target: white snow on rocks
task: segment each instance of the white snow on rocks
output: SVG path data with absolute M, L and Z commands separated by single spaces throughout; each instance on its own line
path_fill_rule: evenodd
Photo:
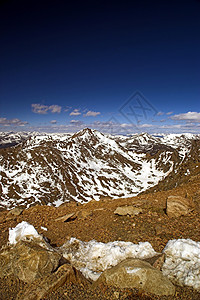
M 86 277 L 96 281 L 103 271 L 116 265 L 127 258 L 134 258 L 143 259 L 152 257 L 156 255 L 156 253 L 149 242 L 141 242 L 138 244 L 134 244 L 130 242 L 117 241 L 106 243 L 98 242 L 94 240 L 88 242 L 84 242 L 75 238 L 71 238 L 61 247 L 57 249 L 64 257 L 70 261 L 72 265 L 82 272 Z M 172 281 L 182 286 L 190 286 L 196 289 L 200 289 L 200 242 L 196 242 L 190 239 L 169 240 L 163 251 L 165 254 L 165 261 L 162 269 L 163 275 L 167 276 Z M 49 244 L 45 242 L 42 236 L 38 233 L 34 227 L 27 222 L 23 221 L 16 226 L 15 228 L 9 229 L 9 244 L 14 245 L 21 240 L 31 241 L 36 238 L 42 247 L 55 251 Z M 135 272 L 134 270 L 128 269 L 127 272 Z
M 87 242 L 83 242 L 75 238 L 72 238 L 68 241 L 60 248 L 63 255 L 68 260 L 88 278 L 93 280 L 97 280 L 101 273 L 105 270 L 111 267 L 116 265 L 122 261 L 128 258 L 137 258 L 141 259 L 149 257 L 153 257 L 156 253 L 149 242 L 142 242 L 138 244 L 134 244 L 130 242 L 117 241 L 105 243 L 98 242 L 94 240 Z
M 165 253 L 166 259 L 162 269 L 164 275 L 166 275 L 169 279 L 173 280 L 180 285 L 190 286 L 196 289 L 200 289 L 200 242 L 196 242 L 190 239 L 180 239 L 176 240 L 170 240 L 167 244 L 163 252 Z
M 31 240 L 34 238 L 36 238 L 42 240 L 42 236 L 38 234 L 38 233 L 34 227 L 34 226 L 28 223 L 28 222 L 23 221 L 20 223 L 14 228 L 9 229 L 9 243 L 12 245 L 14 245 L 21 240 Z

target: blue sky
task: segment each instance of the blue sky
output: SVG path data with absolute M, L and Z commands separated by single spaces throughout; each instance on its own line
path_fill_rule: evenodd
M 68 3 L 68 1 L 14 1 L 9 0 L 0 3 L 0 31 L 1 35 L 0 60 L 0 131 L 19 130 L 34 130 L 56 132 L 76 131 L 87 126 L 104 131 L 114 130 L 120 133 L 143 131 L 152 132 L 200 132 L 200 34 L 200 1 L 195 0 L 171 1 L 137 1 L 124 3 L 124 1 L 89 1 Z M 146 112 L 139 107 L 146 107 Z

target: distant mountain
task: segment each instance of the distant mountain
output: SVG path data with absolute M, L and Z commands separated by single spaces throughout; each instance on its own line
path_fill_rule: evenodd
M 30 135 L 30 133 L 22 132 L 17 133 L 13 132 L 10 132 L 6 133 L 0 133 L 0 149 L 9 147 L 18 145 L 20 143 L 26 140 Z
M 56 134 L 20 133 L 0 134 L 0 171 L 0 206 L 9 208 L 19 205 L 27 207 L 38 203 L 58 206 L 67 201 L 87 202 L 93 199 L 98 200 L 105 197 L 116 198 L 133 196 L 159 185 L 163 190 L 168 187 L 162 182 L 168 182 L 168 186 L 175 184 L 174 179 L 178 181 L 177 176 L 186 178 L 199 172 L 200 150 L 200 139 L 198 135 L 185 134 L 181 135 L 165 135 L 161 137 L 151 136 L 146 133 L 133 135 L 128 137 L 105 135 L 97 131 L 89 129 L 84 129 L 72 135 L 68 134 Z

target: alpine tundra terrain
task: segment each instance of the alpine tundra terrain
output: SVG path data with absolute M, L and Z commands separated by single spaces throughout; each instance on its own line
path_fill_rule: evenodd
M 191 134 L 150 135 L 146 133 L 129 136 L 114 136 L 106 135 L 94 130 L 85 129 L 75 134 L 1 133 L 0 166 L 1 199 L 0 224 L 0 300 L 33 300 L 80 299 L 98 300 L 119 299 L 128 300 L 141 299 L 200 300 L 200 136 Z
M 199 172 L 198 164 L 200 139 L 198 135 L 187 134 L 177 135 L 151 136 L 146 133 L 133 135 L 128 137 L 122 136 L 109 136 L 90 129 L 84 129 L 72 135 L 66 134 L 59 134 L 17 133 L 0 134 L 0 208 L 10 208 L 17 206 L 29 207 L 36 204 L 50 204 L 57 206 L 68 201 L 74 201 L 84 203 L 93 199 L 98 200 L 105 198 L 114 198 L 134 196 L 152 187 L 155 191 L 157 183 L 161 189 L 173 187 L 187 178 Z

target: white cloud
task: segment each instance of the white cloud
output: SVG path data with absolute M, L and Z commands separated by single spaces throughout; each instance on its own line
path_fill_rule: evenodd
M 41 114 L 47 114 L 48 110 L 49 107 L 45 105 L 37 104 L 32 104 L 31 107 L 32 105 L 32 110 L 34 113 Z
M 180 121 L 195 122 L 199 123 L 200 121 L 200 113 L 196 112 L 188 112 L 186 113 L 178 114 L 170 117 L 170 119 Z
M 100 112 L 90 111 L 87 112 L 87 113 L 82 116 L 87 117 L 93 116 L 91 117 L 97 117 L 95 116 L 102 114 Z
M 82 121 L 78 120 L 71 120 L 70 123 L 71 125 L 80 126 L 84 124 Z
M 68 106 L 66 106 L 64 110 L 64 112 L 68 112 L 72 107 Z
M 173 114 L 173 111 L 170 111 L 166 113 L 166 115 L 170 115 Z
M 20 119 L 16 118 L 10 119 L 10 120 L 6 118 L 0 118 L 0 125 L 7 126 L 24 126 L 28 124 L 28 122 L 26 121 L 21 121 Z
M 52 113 L 60 113 L 61 111 L 61 106 L 57 105 L 53 105 L 49 106 L 49 111 Z
M 51 123 L 52 124 L 56 124 L 57 122 L 57 120 L 51 120 L 50 124 Z
M 190 133 L 194 133 L 198 134 L 200 131 L 200 123 L 191 123 L 169 124 L 162 124 L 157 125 L 147 124 L 141 124 L 137 125 L 129 123 L 121 123 L 113 117 L 113 120 L 105 121 L 104 122 L 100 121 L 95 121 L 87 124 L 79 120 L 71 120 L 69 124 L 57 124 L 55 123 L 52 127 L 52 124 L 47 125 L 33 126 L 26 127 L 28 131 L 51 132 L 69 132 L 73 133 L 87 127 L 93 129 L 95 129 L 103 133 L 110 134 L 120 134 L 124 135 L 137 133 L 142 132 L 147 132 L 151 134 L 158 133 L 183 133 L 185 132 Z M 14 124 L 19 124 L 18 119 L 7 120 L 6 118 L 0 118 L 0 125 L 3 123 L 5 127 L 10 126 L 11 122 Z M 2 125 L 1 129 L 4 127 Z M 17 127 L 16 125 L 12 127 Z M 14 128 L 11 129 L 14 130 Z
M 160 111 L 161 112 L 159 112 L 155 115 L 159 116 L 162 116 L 164 113 Z
M 79 109 L 74 109 L 70 114 L 70 116 L 76 116 L 81 115 L 81 113 Z
M 53 105 L 49 106 L 41 104 L 38 104 L 36 103 L 31 105 L 32 107 L 32 112 L 36 113 L 37 114 L 47 114 L 48 112 L 55 113 L 60 113 L 61 111 L 61 106 L 57 105 Z
M 133 127 L 132 126 L 132 124 L 128 123 L 123 123 L 119 125 L 123 128 Z
M 141 124 L 137 126 L 140 128 L 150 128 L 154 126 L 151 124 Z

